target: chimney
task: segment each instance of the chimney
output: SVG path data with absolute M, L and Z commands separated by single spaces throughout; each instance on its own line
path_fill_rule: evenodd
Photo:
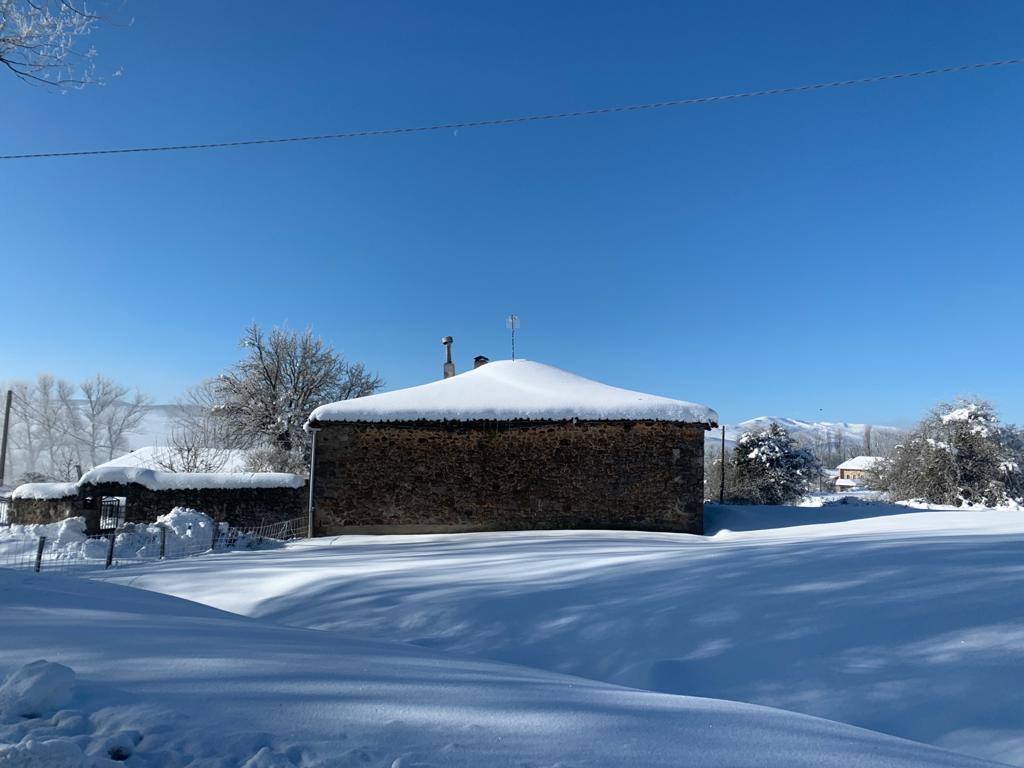
M 455 376 L 455 367 L 452 359 L 451 346 L 452 348 L 453 337 L 449 336 L 444 336 L 441 341 L 445 348 L 446 358 L 443 369 L 444 378 L 449 378 Z
M 474 369 L 481 367 L 489 362 L 489 358 L 485 356 L 479 355 L 474 358 Z

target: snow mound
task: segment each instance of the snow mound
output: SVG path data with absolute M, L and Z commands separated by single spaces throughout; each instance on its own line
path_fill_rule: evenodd
M 63 665 L 42 660 L 37 660 L 21 667 L 9 676 L 0 688 L 0 715 L 20 717 L 38 717 L 66 706 L 70 702 L 76 674 L 69 668 Z
M 76 497 L 78 492 L 78 484 L 71 482 L 40 482 L 22 484 L 15 488 L 11 495 L 11 499 L 30 500 L 55 500 Z
M 706 406 L 609 386 L 542 363 L 525 360 L 507 360 L 492 362 L 454 377 L 404 389 L 324 405 L 314 410 L 309 423 L 343 421 L 348 422 L 514 420 L 655 420 L 715 425 L 717 413 Z
M 137 484 L 152 490 L 264 488 L 303 488 L 306 480 L 301 476 L 289 473 L 264 472 L 256 473 L 187 473 L 167 472 L 138 467 L 102 466 L 89 471 L 81 479 L 81 484 Z
M 209 539 L 214 521 L 209 515 L 194 509 L 185 507 L 175 507 L 168 513 L 157 518 L 156 525 L 166 525 L 175 536 L 197 538 L 200 531 L 205 531 L 205 538 Z
M 45 524 L 16 524 L 0 529 L 0 542 L 7 540 L 36 539 L 45 536 L 49 541 L 62 545 L 78 543 L 86 540 L 86 522 L 84 517 L 71 517 L 58 522 Z
M 260 732 L 236 732 L 226 735 L 215 726 L 194 721 L 176 711 L 148 703 L 115 704 L 107 707 L 101 701 L 124 699 L 125 692 L 94 684 L 87 696 L 81 696 L 72 691 L 76 673 L 68 667 L 44 661 L 36 661 L 17 669 L 0 689 L 0 704 L 6 703 L 4 696 L 10 692 L 13 705 L 8 711 L 0 707 L 0 768 L 108 768 L 122 764 L 144 768 L 207 768 L 245 765 L 250 768 L 294 768 L 295 763 L 282 753 L 266 745 L 269 736 Z M 66 709 L 73 702 L 82 709 Z
M 40 741 L 30 739 L 18 744 L 0 745 L 0 765 L 4 768 L 71 768 L 83 768 L 85 757 L 80 748 L 72 741 L 65 739 L 56 739 Z

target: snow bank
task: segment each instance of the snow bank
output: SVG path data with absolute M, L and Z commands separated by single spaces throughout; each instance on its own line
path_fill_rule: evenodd
M 41 482 L 23 484 L 15 488 L 11 495 L 11 499 L 36 500 L 57 500 L 76 497 L 78 493 L 78 483 L 62 482 Z
M 14 524 L 0 529 L 0 543 L 6 540 L 37 539 L 44 536 L 52 543 L 63 545 L 84 541 L 86 537 L 86 522 L 84 517 L 72 517 L 58 522 L 46 524 Z
M 491 362 L 454 377 L 414 387 L 323 405 L 312 412 L 309 423 L 340 421 L 371 422 L 433 420 L 467 421 L 472 420 L 651 420 L 715 424 L 718 414 L 706 406 L 609 386 L 544 364 L 525 360 Z
M 113 553 L 116 566 L 159 559 L 161 551 L 160 542 L 163 537 L 165 558 L 176 558 L 208 552 L 214 544 L 214 529 L 217 529 L 216 550 L 268 549 L 283 546 L 281 542 L 234 530 L 226 523 L 218 523 L 201 511 L 183 507 L 176 507 L 152 523 L 127 523 L 116 534 Z M 0 529 L 0 554 L 15 558 L 34 553 L 38 537 L 46 536 L 47 541 L 43 556 L 43 562 L 58 561 L 67 565 L 104 565 L 109 547 L 107 537 L 87 537 L 85 518 L 75 517 L 56 523 L 32 525 L 14 525 Z
M 267 472 L 253 473 L 180 473 L 159 471 L 141 467 L 122 467 L 105 465 L 89 471 L 81 479 L 81 484 L 137 484 L 154 491 L 193 489 L 287 488 L 302 488 L 305 484 L 305 478 L 296 474 Z

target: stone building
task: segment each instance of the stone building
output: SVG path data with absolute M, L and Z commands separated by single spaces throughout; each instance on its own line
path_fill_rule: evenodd
M 314 492 L 318 533 L 383 533 L 525 529 L 616 528 L 703 533 L 703 433 L 716 424 L 717 414 L 704 406 L 607 386 L 540 363 L 522 360 L 488 362 L 481 357 L 473 370 L 424 385 L 321 406 L 312 413 L 307 427 L 315 431 Z
M 301 476 L 285 473 L 178 473 L 158 471 L 147 468 L 106 464 L 87 472 L 78 483 L 36 483 L 19 486 L 14 491 L 8 512 L 9 522 L 20 524 L 57 522 L 67 517 L 84 516 L 89 532 L 115 528 L 126 522 L 149 522 L 177 507 L 191 507 L 238 528 L 249 528 L 307 516 L 307 481 Z
M 71 516 L 78 514 L 78 487 L 76 483 L 58 482 L 39 482 L 19 485 L 12 492 L 8 503 L 7 522 L 14 524 L 43 524 L 57 522 Z

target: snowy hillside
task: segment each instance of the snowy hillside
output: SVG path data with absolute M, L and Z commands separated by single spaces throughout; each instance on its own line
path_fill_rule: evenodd
M 179 413 L 181 406 L 170 404 L 145 406 L 145 416 L 136 430 L 128 435 L 128 442 L 129 450 L 134 450 L 142 447 L 166 445 L 171 434 L 175 416 Z
M 271 552 L 234 554 L 217 565 L 192 560 L 109 575 L 111 580 L 194 599 L 229 611 L 294 626 L 331 630 L 342 636 L 397 640 L 456 655 L 518 664 L 651 691 L 749 702 L 814 715 L 991 759 L 1024 765 L 1024 696 L 1018 683 L 1024 658 L 1024 634 L 1019 605 L 1024 579 L 1019 563 L 1024 539 L 1024 515 L 1014 512 L 921 510 L 883 505 L 841 504 L 817 508 L 708 508 L 709 537 L 635 532 L 533 532 L 395 537 L 345 537 L 302 543 Z M 701 736 L 678 731 L 697 722 L 688 716 L 675 722 L 669 742 L 692 744 L 694 752 L 673 752 L 665 759 L 695 765 L 708 746 Z M 746 748 L 733 732 L 726 739 L 741 756 Z M 736 765 L 745 762 L 734 757 L 710 763 Z
M 727 445 L 731 446 L 743 432 L 766 430 L 770 424 L 775 423 L 783 427 L 804 446 L 825 445 L 838 434 L 845 445 L 856 446 L 858 451 L 862 446 L 866 424 L 856 423 L 820 421 L 808 421 L 786 417 L 761 416 L 733 424 L 726 425 L 726 437 Z M 882 425 L 871 425 L 873 439 L 893 441 L 904 432 L 900 428 Z M 720 431 L 713 430 L 705 436 L 708 441 L 720 441 Z
M 383 768 L 578 767 L 592 768 L 714 766 L 953 768 L 988 765 L 953 753 L 828 721 L 742 703 L 659 694 L 490 661 L 474 660 L 405 644 L 359 639 L 352 633 L 313 631 L 244 618 L 173 597 L 96 582 L 0 570 L 0 625 L 5 628 L 0 657 L 0 727 L 0 765 L 76 768 L 123 765 L 139 768 L 336 768 L 375 766 Z M 224 555 L 191 560 L 178 573 L 197 585 L 214 581 Z M 263 596 L 269 600 L 288 591 L 286 573 L 268 571 Z M 293 555 L 320 559 L 316 547 L 300 547 Z M 327 602 L 320 605 L 325 617 L 336 607 Z

